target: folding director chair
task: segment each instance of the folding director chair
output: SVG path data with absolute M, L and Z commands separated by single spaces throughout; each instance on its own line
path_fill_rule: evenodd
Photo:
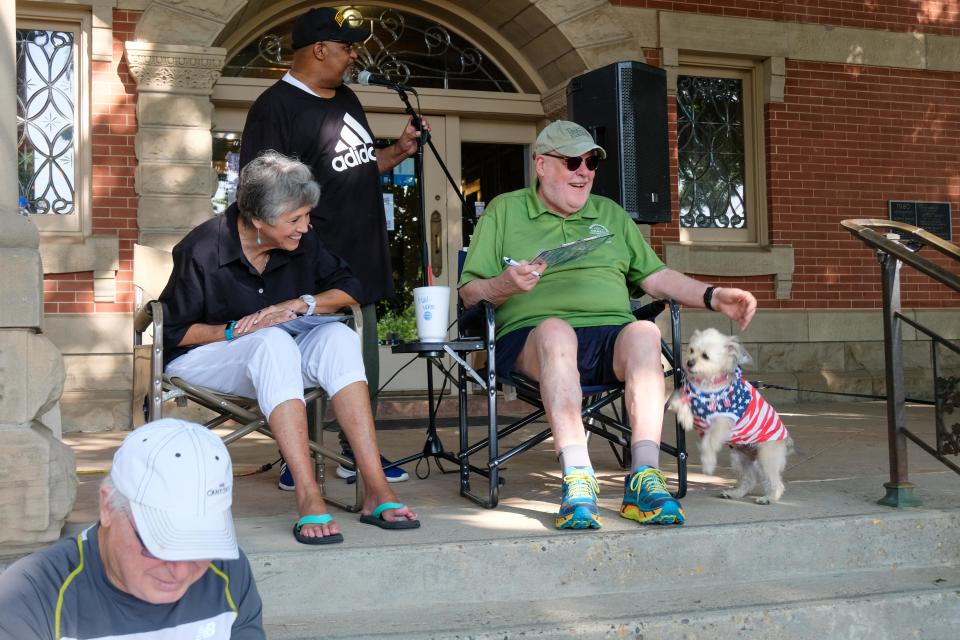
M 172 271 L 172 255 L 168 252 L 142 245 L 134 244 L 134 281 L 136 292 L 134 319 L 133 352 L 134 357 L 132 411 L 134 428 L 162 417 L 164 405 L 173 399 L 180 408 L 192 402 L 214 413 L 213 417 L 204 422 L 204 426 L 211 429 L 233 422 L 237 426 L 221 439 L 228 445 L 255 431 L 275 439 L 266 418 L 262 414 L 255 399 L 220 393 L 207 388 L 191 384 L 180 378 L 170 376 L 163 372 L 163 308 L 157 300 Z M 353 469 L 354 462 L 322 444 L 322 412 L 325 402 L 323 389 L 316 387 L 304 391 L 309 423 L 308 445 L 314 460 L 318 483 L 327 501 L 351 512 L 360 511 L 363 499 L 362 481 L 356 482 L 354 504 L 348 504 L 327 496 L 324 485 L 326 457 Z M 363 329 L 359 305 L 353 305 L 351 325 L 359 335 Z M 143 337 L 152 333 L 152 342 L 145 344 Z
M 484 377 L 477 373 L 464 361 L 458 361 L 461 403 L 460 418 L 460 439 L 461 495 L 489 509 L 498 505 L 500 483 L 499 468 L 509 459 L 538 445 L 551 436 L 549 425 L 503 453 L 499 452 L 499 440 L 545 417 L 545 413 L 538 382 L 518 373 L 500 373 L 495 370 L 495 317 L 493 305 L 484 300 L 459 314 L 458 329 L 462 340 L 482 339 L 485 345 L 486 369 Z M 623 383 L 583 387 L 582 416 L 586 430 L 608 441 L 620 467 L 626 469 L 630 464 L 630 429 L 625 408 Z M 661 354 L 666 362 L 665 377 L 672 377 L 676 388 L 682 383 L 679 305 L 673 301 L 658 300 L 637 309 L 633 313 L 637 319 L 652 320 L 669 306 L 670 312 L 670 343 L 661 338 Z M 478 442 L 469 445 L 468 422 L 465 412 L 466 381 L 468 372 L 485 389 L 488 399 L 488 435 Z M 496 390 L 505 387 L 515 387 L 517 397 L 534 407 L 533 412 L 499 429 L 496 418 Z M 680 424 L 675 424 L 675 445 L 661 442 L 661 450 L 677 459 L 678 484 L 675 496 L 681 499 L 687 492 L 687 456 L 685 446 L 685 434 Z M 478 466 L 489 482 L 486 496 L 471 492 L 470 475 Z M 489 450 L 486 463 L 471 465 L 470 458 L 485 449 Z

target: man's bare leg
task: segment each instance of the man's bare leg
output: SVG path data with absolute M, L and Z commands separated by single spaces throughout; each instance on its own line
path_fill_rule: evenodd
M 554 437 L 554 444 L 558 454 L 565 446 L 578 444 L 586 445 L 586 438 L 581 415 L 581 392 L 580 379 L 577 363 L 577 337 L 572 327 L 564 321 L 557 319 L 547 319 L 530 332 L 515 365 L 516 369 L 539 382 L 546 415 Z
M 662 427 L 665 387 L 660 354 L 660 333 L 656 325 L 647 321 L 636 321 L 625 327 L 618 336 L 614 349 L 614 371 L 617 377 L 625 382 L 625 400 L 632 430 L 631 445 L 633 456 L 633 471 L 625 479 L 624 497 L 620 512 L 621 516 L 646 524 L 683 524 L 685 515 L 678 501 L 667 492 L 664 477 L 659 468 L 659 445 Z
M 578 342 L 576 334 L 571 326 L 560 319 L 548 319 L 531 331 L 515 365 L 517 370 L 539 381 L 545 412 L 553 434 L 555 450 L 561 455 L 563 470 L 563 492 L 561 505 L 555 520 L 555 527 L 582 529 L 602 527 L 596 503 L 598 488 L 587 451 L 587 442 L 581 414 L 582 394 L 577 360 Z
M 637 321 L 626 326 L 617 337 L 614 348 L 614 374 L 625 383 L 625 401 L 632 431 L 631 444 L 645 439 L 660 443 L 665 397 L 665 386 L 660 347 L 660 333 L 655 324 L 647 321 Z

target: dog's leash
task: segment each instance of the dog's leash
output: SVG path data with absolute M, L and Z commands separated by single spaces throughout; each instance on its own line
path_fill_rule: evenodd
M 887 396 L 881 395 L 847 392 L 840 392 L 805 389 L 797 387 L 789 387 L 761 381 L 747 380 L 751 385 L 758 389 L 771 389 L 812 393 L 869 399 L 878 400 L 887 400 Z M 935 405 L 934 401 L 922 399 L 910 398 L 905 398 L 905 401 L 915 404 L 930 405 Z

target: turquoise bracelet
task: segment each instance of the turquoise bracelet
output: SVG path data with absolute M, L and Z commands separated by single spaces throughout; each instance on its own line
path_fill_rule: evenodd
M 227 325 L 224 331 L 224 334 L 227 341 L 232 341 L 235 337 L 233 331 L 238 321 L 230 321 Z

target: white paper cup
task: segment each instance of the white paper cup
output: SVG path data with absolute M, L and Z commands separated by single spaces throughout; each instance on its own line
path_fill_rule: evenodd
M 412 289 L 415 303 L 416 323 L 419 340 L 423 342 L 446 342 L 448 319 L 450 287 L 444 286 L 426 286 Z

